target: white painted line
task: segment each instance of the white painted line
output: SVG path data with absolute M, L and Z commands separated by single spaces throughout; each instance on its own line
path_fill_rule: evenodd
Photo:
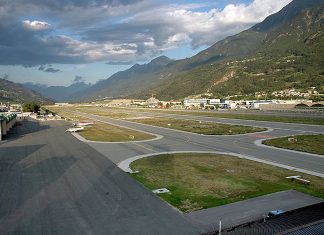
M 315 127 L 323 127 L 323 125 L 309 124 L 298 123 L 288 122 L 279 122 L 269 121 L 261 120 L 243 119 L 228 118 L 216 117 L 204 115 L 197 115 L 179 114 L 170 114 L 173 116 L 177 116 L 181 115 L 191 117 L 198 117 L 196 116 L 202 117 L 218 119 L 225 120 L 235 121 L 239 121 L 254 122 L 268 123 L 273 124 L 279 124 L 277 123 L 292 125 L 308 126 Z M 163 113 L 162 116 L 164 115 Z M 168 115 L 170 115 L 169 113 Z
M 181 130 L 170 128 L 157 126 L 149 124 L 139 123 L 140 122 L 135 122 L 124 120 L 122 121 L 128 122 L 132 124 L 137 124 L 152 127 L 172 131 L 180 132 L 188 134 L 198 135 L 199 136 L 213 137 L 234 136 L 232 137 L 239 136 L 252 134 L 261 133 L 265 133 L 273 131 L 274 130 L 270 128 L 266 128 L 268 130 L 257 132 L 252 132 L 241 134 L 223 135 L 224 134 L 214 135 L 200 134 L 198 133 Z M 197 121 L 197 120 L 188 119 L 184 119 L 184 120 L 188 120 Z M 221 123 L 219 124 L 223 124 L 225 123 Z M 208 122 L 210 121 L 205 121 Z M 232 124 L 235 125 L 237 124 Z M 243 124 L 242 126 L 244 126 Z M 250 127 L 249 125 L 248 127 Z M 262 127 L 264 128 L 266 127 Z
M 168 152 L 162 152 L 147 154 L 135 156 L 122 161 L 117 164 L 119 168 L 128 173 L 133 173 L 133 171 L 130 167 L 130 164 L 135 161 L 139 159 L 149 157 L 168 154 L 187 153 L 207 153 L 218 154 L 235 156 L 244 159 L 246 159 L 258 162 L 263 163 L 290 170 L 299 172 L 324 178 L 324 174 L 309 170 L 295 167 L 275 162 L 256 158 L 240 154 L 228 152 L 208 151 L 170 151 Z
M 90 143 L 109 144 L 128 143 L 137 143 L 155 141 L 163 138 L 163 136 L 158 134 L 152 133 L 145 131 L 139 130 L 132 128 L 122 126 L 122 125 L 111 123 L 108 121 L 104 121 L 94 118 L 89 118 L 91 119 L 99 122 L 106 123 L 111 125 L 120 127 L 126 129 L 134 130 L 135 131 L 144 133 L 152 135 L 157 137 L 150 139 L 146 140 L 142 140 L 132 141 L 133 140 L 125 141 L 112 142 L 98 141 L 94 141 L 88 140 L 81 136 L 77 133 L 72 133 L 73 135 L 74 136 L 81 141 Z M 82 113 L 81 116 L 84 116 L 82 112 L 78 112 L 78 113 Z M 91 115 L 96 116 L 98 115 L 95 115 L 91 114 Z M 100 117 L 102 116 L 97 116 Z
M 147 111 L 143 113 L 147 113 L 150 114 L 154 117 L 174 117 L 180 119 L 186 119 L 179 116 L 182 116 L 191 117 L 190 120 L 195 120 L 195 118 L 199 118 L 200 117 L 210 119 L 219 119 L 221 120 L 234 122 L 235 123 L 217 122 L 217 120 L 211 120 L 211 122 L 236 125 L 242 125 L 258 127 L 267 128 L 271 128 L 267 126 L 260 126 L 256 125 L 258 122 L 263 123 L 267 123 L 273 125 L 296 125 L 308 127 L 319 127 L 323 128 L 323 125 L 306 124 L 300 123 L 279 122 L 267 121 L 258 120 L 244 119 L 227 118 L 215 117 L 204 115 L 198 115 L 178 114 L 173 114 L 157 113 L 147 112 Z M 306 131 L 304 130 L 288 129 L 282 128 L 278 127 L 280 128 L 274 128 L 277 129 L 293 131 Z M 324 132 L 309 131 L 307 132 L 314 133 L 319 133 L 323 134 Z M 245 124 L 238 123 L 241 121 L 247 123 Z M 205 121 L 207 120 L 202 120 Z M 255 123 L 250 123 L 253 122 Z
M 264 128 L 268 130 L 257 132 L 252 132 L 240 134 L 225 135 L 221 134 L 217 135 L 210 135 L 202 134 L 186 131 L 175 129 L 165 127 L 155 126 L 154 125 L 141 123 L 127 120 L 123 119 L 124 120 L 118 119 L 116 119 L 114 120 L 127 122 L 132 124 L 136 124 L 153 127 L 167 130 L 176 131 L 184 133 L 192 134 L 202 136 L 206 136 L 210 137 L 217 136 L 239 136 L 252 134 L 259 133 L 265 133 L 273 131 L 273 129 L 268 127 L 259 127 L 260 128 Z M 112 124 L 106 121 L 102 121 L 95 118 L 92 118 L 92 119 L 100 122 L 107 123 L 113 125 L 119 126 L 125 128 L 143 132 L 146 133 L 148 133 L 154 135 L 159 135 L 157 134 L 156 134 L 140 130 L 126 127 L 116 124 Z M 239 125 L 247 127 L 258 127 L 258 126 L 247 125 L 235 124 L 218 122 L 208 121 L 203 121 L 206 122 L 215 123 L 233 125 Z M 107 118 L 107 117 L 94 114 L 87 114 L 90 115 L 101 118 Z M 199 121 L 201 120 L 189 119 L 182 119 L 184 120 Z M 82 113 L 83 115 L 87 113 L 78 112 L 78 113 Z M 154 116 L 150 116 L 153 117 L 154 119 Z M 176 118 L 179 119 L 181 118 Z M 151 141 L 153 140 L 148 140 Z

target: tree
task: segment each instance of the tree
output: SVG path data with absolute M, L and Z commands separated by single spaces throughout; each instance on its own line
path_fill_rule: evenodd
M 27 103 L 23 105 L 23 111 L 26 112 L 32 112 L 36 113 L 40 110 L 40 106 L 38 104 L 34 103 Z

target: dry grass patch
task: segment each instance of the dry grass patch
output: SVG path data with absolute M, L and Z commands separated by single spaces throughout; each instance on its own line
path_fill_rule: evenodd
M 285 137 L 272 139 L 263 141 L 264 144 L 281 148 L 289 149 L 299 151 L 312 153 L 324 155 L 324 137 L 323 133 L 318 135 L 301 135 Z M 288 142 L 288 138 L 294 138 L 298 141 L 293 143 L 289 141 Z
M 152 125 L 162 127 L 185 131 L 201 134 L 210 135 L 228 135 L 241 134 L 257 132 L 264 131 L 268 129 L 249 126 L 236 125 L 224 124 L 209 122 L 191 120 L 187 120 L 170 118 L 146 118 L 144 119 L 138 119 L 132 120 L 135 122 Z
M 91 114 L 102 116 L 110 118 L 119 119 L 124 119 L 134 117 L 136 117 L 136 115 L 127 113 L 117 112 L 112 111 L 106 108 L 98 107 L 78 107 L 74 110 L 86 113 Z
M 88 140 L 95 141 L 111 142 L 128 141 L 136 141 L 147 140 L 155 138 L 155 136 L 145 133 L 129 129 L 103 123 L 97 122 L 96 124 L 85 128 L 82 132 L 77 132 L 83 137 Z
M 90 126 L 85 127 L 85 129 L 77 133 L 83 137 L 88 140 L 95 141 L 109 142 L 132 141 L 136 141 L 147 140 L 155 138 L 155 136 L 142 132 L 133 130 L 112 125 L 104 123 L 99 122 L 95 122 L 95 124 Z M 62 117 L 70 119 L 72 121 L 90 121 L 84 117 L 74 113 L 70 111 L 76 108 L 66 107 L 50 107 L 49 109 L 54 112 L 55 112 Z

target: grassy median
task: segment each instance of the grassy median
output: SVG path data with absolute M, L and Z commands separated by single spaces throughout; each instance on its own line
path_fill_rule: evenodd
M 105 123 L 96 122 L 96 124 L 92 126 L 87 127 L 83 130 L 77 133 L 81 135 L 81 136 L 88 140 L 95 141 L 111 142 L 126 141 L 136 141 L 153 139 L 155 136 L 145 133 L 129 129 L 107 124 Z
M 318 135 L 301 135 L 285 137 L 272 139 L 263 141 L 263 145 L 264 144 L 281 148 L 305 152 L 319 154 L 324 155 L 324 137 L 323 133 Z M 292 142 L 288 141 L 288 138 L 294 138 L 298 141 L 292 143 Z
M 101 107 L 78 107 L 74 109 L 77 111 L 79 111 L 85 113 L 97 115 L 110 118 L 119 119 L 125 119 L 135 117 L 138 115 L 134 114 L 119 112 L 114 112 L 110 109 L 105 108 Z
M 214 112 L 216 113 L 200 112 L 181 112 L 181 114 L 191 115 L 198 116 L 206 116 L 218 118 L 223 118 L 238 119 L 249 120 L 264 121 L 277 122 L 294 123 L 311 124 L 320 125 L 324 125 L 324 119 L 322 118 L 307 118 L 293 117 L 275 116 L 255 114 L 244 114 L 224 113 L 217 113 L 217 111 Z M 178 112 L 177 112 L 173 112 L 171 113 L 178 114 Z
M 163 127 L 179 130 L 191 132 L 200 134 L 211 135 L 226 135 L 243 134 L 247 133 L 258 132 L 267 130 L 268 129 L 255 127 L 238 125 L 222 124 L 210 122 L 197 121 L 193 120 L 188 120 L 168 118 L 147 118 L 143 119 L 135 119 L 131 121 L 140 123 Z
M 188 153 L 184 154 L 175 154 L 163 155 L 140 159 L 131 164 L 131 168 L 140 172 L 132 175 L 132 176 L 151 190 L 166 187 L 171 193 L 159 194 L 159 196 L 182 211 L 187 212 L 226 204 L 275 192 L 292 189 L 296 190 L 319 197 L 324 198 L 324 179 L 319 177 L 312 176 L 248 160 L 226 155 Z M 306 185 L 301 183 L 288 180 L 284 177 L 299 174 L 303 178 L 311 181 L 310 185 Z
M 244 114 L 232 113 L 228 113 L 213 111 L 215 112 L 195 111 L 191 111 L 173 110 L 149 109 L 140 108 L 136 109 L 128 109 L 128 111 L 133 111 L 138 111 L 138 113 L 143 112 L 147 112 L 171 114 L 185 115 L 200 116 L 205 116 L 219 118 L 241 119 L 246 120 L 266 121 L 275 122 L 296 123 L 309 124 L 320 125 L 324 125 L 324 119 L 322 118 L 297 117 L 291 117 L 271 115 L 263 115 L 260 113 L 250 113 Z M 123 108 L 112 108 L 110 109 L 121 110 L 127 111 L 127 109 Z
M 88 126 L 83 130 L 77 133 L 83 137 L 88 140 L 95 141 L 109 142 L 130 141 L 136 141 L 147 140 L 155 138 L 155 136 L 142 132 L 133 130 L 112 125 L 96 121 L 94 125 Z M 59 114 L 59 115 L 63 117 L 77 122 L 82 121 L 91 121 L 91 119 L 86 119 L 85 117 L 71 112 L 69 107 L 67 108 L 61 108 L 54 107 L 49 109 L 55 112 Z

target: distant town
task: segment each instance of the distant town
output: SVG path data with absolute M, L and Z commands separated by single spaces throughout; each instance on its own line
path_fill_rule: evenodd
M 197 109 L 220 110 L 218 109 L 227 110 L 252 109 L 257 110 L 292 110 L 296 109 L 311 110 L 319 110 L 319 111 L 324 109 L 324 101 L 315 102 L 309 99 L 296 99 L 284 100 L 278 99 L 256 100 L 233 100 L 229 99 L 207 98 L 188 98 L 181 100 L 174 100 L 166 101 L 160 100 L 153 96 L 146 100 L 136 99 L 108 99 L 100 100 L 88 103 L 83 103 L 84 106 L 91 105 L 113 107 L 135 107 L 148 108 L 171 109 Z M 55 106 L 61 106 L 76 105 L 71 103 L 56 103 Z

